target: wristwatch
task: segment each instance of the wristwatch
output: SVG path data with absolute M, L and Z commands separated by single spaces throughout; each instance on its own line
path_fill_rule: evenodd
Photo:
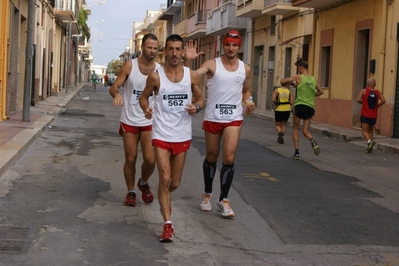
M 199 105 L 195 103 L 194 105 L 196 108 L 196 113 L 198 113 L 202 110 L 201 109 Z

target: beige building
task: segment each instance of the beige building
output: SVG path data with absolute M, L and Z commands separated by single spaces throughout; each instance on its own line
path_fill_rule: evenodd
M 24 98 L 25 94 L 30 93 L 30 105 L 34 105 L 38 102 L 74 84 L 84 81 L 88 72 L 89 64 L 84 60 L 85 56 L 82 49 L 78 49 L 80 41 L 84 41 L 78 23 L 80 10 L 84 7 L 85 0 L 68 0 L 34 1 L 31 24 L 28 13 L 30 1 L 5 0 L 0 3 L 0 43 L 1 47 L 0 72 L 0 122 L 14 113 L 23 109 Z M 27 49 L 29 33 L 32 38 L 32 47 Z M 27 62 L 32 74 L 25 74 Z M 25 82 L 27 76 L 31 80 L 29 85 Z M 32 54 L 27 57 L 27 51 Z

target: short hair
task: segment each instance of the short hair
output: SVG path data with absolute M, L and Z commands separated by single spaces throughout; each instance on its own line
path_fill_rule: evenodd
M 282 81 L 288 78 L 285 77 L 280 80 L 280 84 L 283 86 L 286 86 L 291 84 L 291 80 L 290 82 L 284 82 Z
M 158 40 L 157 36 L 151 33 L 147 33 L 149 34 L 145 34 L 142 40 L 142 45 L 144 45 L 146 40 L 148 39 L 152 39 L 153 40 L 158 41 Z
M 166 43 L 165 48 L 167 48 L 168 44 L 169 41 L 176 42 L 180 42 L 182 43 L 182 47 L 184 46 L 184 42 L 183 38 L 179 35 L 175 34 L 171 34 L 173 35 L 168 36 L 165 43 Z
M 308 69 L 308 63 L 306 61 L 302 60 L 298 62 L 295 64 L 299 67 L 302 67 L 306 69 Z

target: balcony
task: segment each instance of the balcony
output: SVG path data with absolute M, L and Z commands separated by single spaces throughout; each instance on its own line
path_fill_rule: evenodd
M 83 56 L 81 57 L 87 57 L 89 53 L 89 48 L 86 46 L 79 46 L 78 49 L 79 53 Z
M 55 3 L 54 8 L 56 17 L 58 21 L 62 23 L 63 27 L 67 29 L 69 28 L 69 24 L 71 21 L 71 33 L 74 34 L 80 34 L 80 32 L 79 27 L 77 22 L 79 17 L 79 8 L 78 1 L 76 0 L 55 0 Z
M 196 12 L 191 16 L 189 16 L 187 20 L 188 24 L 188 37 L 193 38 L 200 38 L 206 36 L 206 29 L 207 13 L 211 10 L 206 9 L 205 10 L 201 10 L 197 12 Z
M 340 2 L 336 0 L 292 0 L 292 6 L 298 7 L 313 8 L 317 8 L 315 9 L 326 7 L 334 4 L 338 2 Z
M 269 16 L 278 15 L 287 15 L 300 12 L 299 11 L 299 7 L 292 6 L 291 4 L 291 0 L 264 0 L 264 9 L 262 10 L 262 14 L 271 15 Z
M 188 36 L 188 25 L 187 20 L 186 18 L 181 20 L 174 25 L 174 34 L 178 34 L 179 35 L 183 38 L 189 37 Z
M 247 19 L 245 18 L 240 18 L 236 17 L 236 5 L 235 1 L 229 1 L 224 4 L 208 12 L 206 28 L 206 35 L 222 35 L 228 31 L 234 29 L 239 31 L 246 29 Z
M 180 1 L 176 1 L 167 7 L 166 11 L 165 11 L 157 18 L 160 20 L 168 20 L 172 19 L 175 15 L 176 13 L 180 13 L 181 11 L 182 6 L 182 2 Z
M 250 18 L 256 18 L 261 16 L 264 4 L 264 0 L 237 0 L 236 9 L 236 15 L 237 17 Z

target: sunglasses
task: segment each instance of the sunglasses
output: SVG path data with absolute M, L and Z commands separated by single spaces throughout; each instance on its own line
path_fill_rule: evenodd
M 225 37 L 240 38 L 240 35 L 235 33 L 226 33 Z

